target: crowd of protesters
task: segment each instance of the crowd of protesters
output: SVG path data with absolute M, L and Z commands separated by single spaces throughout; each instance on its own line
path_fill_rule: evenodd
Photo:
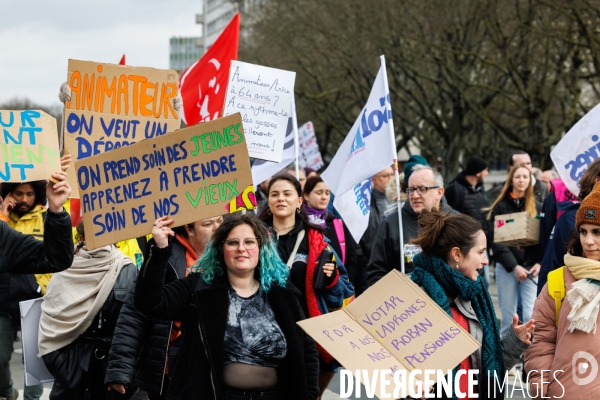
M 559 378 L 532 373 L 528 381 L 540 385 L 539 397 L 560 394 L 559 387 L 582 398 L 600 393 L 599 380 L 583 387 L 573 384 L 571 359 L 579 350 L 600 356 L 594 341 L 600 303 L 600 180 L 600 159 L 591 164 L 580 180 L 581 193 L 576 199 L 552 170 L 537 175 L 528 153 L 518 151 L 510 155 L 507 181 L 486 192 L 487 162 L 476 156 L 465 161 L 463 170 L 445 187 L 442 175 L 421 156 L 411 156 L 401 174 L 401 199 L 396 194 L 393 165 L 372 176 L 369 226 L 358 244 L 332 205 L 332 193 L 316 171 L 286 169 L 257 186 L 257 212 L 238 213 L 201 220 L 176 228 L 166 216 L 155 220 L 151 236 L 88 250 L 82 223 L 72 229 L 68 209 L 69 186 L 64 170 L 52 174 L 57 183 L 43 181 L 0 184 L 0 296 L 4 305 L 0 313 L 0 399 L 16 400 L 20 394 L 12 382 L 9 364 L 20 321 L 18 302 L 43 296 L 39 333 L 39 354 L 54 378 L 50 399 L 319 399 L 341 365 L 295 323 L 343 308 L 404 261 L 404 271 L 439 307 L 483 345 L 452 371 L 479 369 L 481 377 L 494 372 L 500 376 L 520 363 L 524 371 L 563 370 Z M 521 211 L 541 220 L 538 245 L 519 247 L 494 242 L 494 217 Z M 496 316 L 488 287 L 495 280 L 501 315 Z M 25 387 L 24 399 L 40 399 L 42 385 Z M 489 380 L 479 379 L 477 393 L 488 393 Z M 563 298 L 558 300 L 547 287 L 562 288 Z M 63 170 L 71 160 L 63 158 Z

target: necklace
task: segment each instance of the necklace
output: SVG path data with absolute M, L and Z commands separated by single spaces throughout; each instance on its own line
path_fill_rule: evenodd
M 294 225 L 288 227 L 284 227 L 279 229 L 277 228 L 273 225 L 273 228 L 279 235 L 280 231 L 285 231 L 291 229 L 295 227 L 295 223 Z

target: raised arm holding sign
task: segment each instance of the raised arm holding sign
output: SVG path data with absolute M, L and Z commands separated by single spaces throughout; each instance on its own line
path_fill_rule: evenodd
M 253 209 L 256 204 L 253 189 L 248 155 L 240 114 L 230 116 L 190 127 L 107 153 L 77 161 L 76 166 L 83 210 L 87 246 L 92 249 L 121 240 L 148 234 L 152 229 L 152 221 L 163 216 L 173 217 L 176 226 L 242 209 Z

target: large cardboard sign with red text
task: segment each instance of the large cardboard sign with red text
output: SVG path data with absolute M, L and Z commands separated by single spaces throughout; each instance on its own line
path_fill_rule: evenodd
M 173 227 L 245 209 L 252 209 L 256 206 L 247 148 L 240 113 L 200 124 L 84 159 L 75 162 L 80 191 L 87 248 L 91 249 L 151 233 L 154 220 L 164 215 L 174 219 Z
M 178 73 L 174 70 L 162 70 L 144 67 L 136 67 L 76 60 L 69 60 L 67 82 L 71 89 L 71 100 L 65 103 L 64 130 L 64 140 L 65 154 L 72 154 L 73 160 L 82 159 L 133 144 L 145 139 L 161 136 L 180 128 L 179 113 L 174 109 L 173 101 L 178 91 Z M 76 181 L 70 173 L 69 178 L 73 191 L 72 197 L 78 197 Z
M 371 377 L 373 370 L 391 370 L 390 379 L 393 383 L 393 374 L 397 369 L 406 371 L 432 369 L 445 371 L 453 369 L 463 360 L 481 346 L 473 337 L 462 328 L 420 288 L 405 275 L 393 270 L 344 309 L 318 317 L 305 320 L 298 323 L 307 333 L 347 369 L 353 372 L 357 370 L 368 370 Z M 381 398 L 378 386 L 375 394 Z

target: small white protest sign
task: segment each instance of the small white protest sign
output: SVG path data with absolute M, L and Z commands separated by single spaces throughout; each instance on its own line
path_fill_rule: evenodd
M 244 131 L 250 157 L 276 162 L 281 162 L 286 130 L 294 93 L 295 72 L 287 71 L 232 60 L 231 64 L 223 115 L 226 116 L 237 112 L 241 113 L 244 126 Z
M 321 168 L 324 165 L 317 141 L 314 129 L 314 125 L 309 121 L 299 128 L 299 138 L 301 154 L 299 161 L 300 166 L 304 168 L 307 167 L 317 170 Z

